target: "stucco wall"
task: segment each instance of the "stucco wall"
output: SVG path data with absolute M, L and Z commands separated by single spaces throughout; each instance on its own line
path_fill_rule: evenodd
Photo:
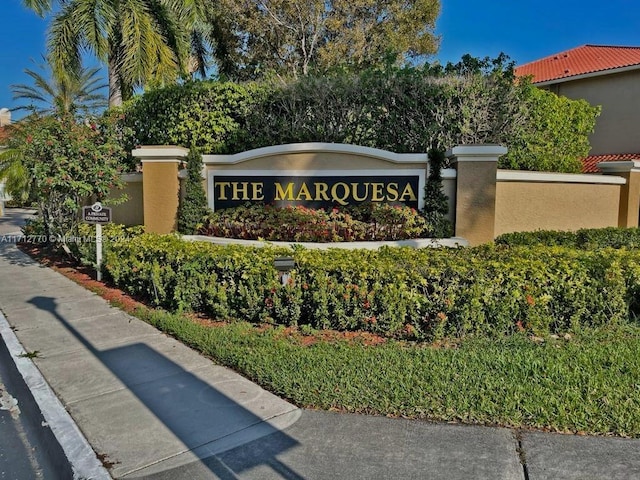
M 592 146 L 591 155 L 618 153 L 640 153 L 640 135 L 638 135 L 638 125 L 640 125 L 640 70 L 605 75 L 559 83 L 548 87 L 551 91 L 572 99 L 584 99 L 593 105 L 602 105 L 602 112 L 596 123 L 595 131 L 590 137 L 590 142 Z
M 582 228 L 596 228 L 617 226 L 621 183 L 598 183 L 597 177 L 591 182 L 587 181 L 596 175 L 562 175 L 516 172 L 518 173 L 499 171 L 496 187 L 496 202 L 495 235 L 520 231 L 551 230 L 576 230 Z M 521 173 L 521 180 L 504 180 L 505 175 L 514 177 Z M 602 176 L 601 180 L 605 182 L 618 180 Z
M 112 197 L 117 198 L 126 193 L 128 198 L 126 202 L 116 205 L 111 206 L 113 219 L 114 223 L 124 224 L 129 226 L 134 225 L 141 225 L 144 223 L 143 212 L 143 191 L 142 174 L 129 174 L 122 176 L 125 183 L 125 189 L 116 191 L 111 194 Z

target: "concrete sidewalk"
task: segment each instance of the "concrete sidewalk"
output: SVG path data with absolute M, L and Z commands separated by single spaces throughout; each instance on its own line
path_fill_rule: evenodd
M 214 363 L 148 325 L 113 308 L 102 299 L 51 270 L 40 266 L 9 244 L 0 244 L 0 307 L 8 324 L 3 334 L 11 330 L 40 371 L 113 478 L 194 479 L 410 479 L 625 479 L 640 478 L 640 440 L 579 437 L 531 432 L 517 432 L 509 429 L 454 425 L 300 410 L 231 371 Z

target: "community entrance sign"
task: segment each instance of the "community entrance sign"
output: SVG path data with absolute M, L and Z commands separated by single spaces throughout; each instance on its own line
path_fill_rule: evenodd
M 250 172 L 223 172 L 212 175 L 213 195 L 213 204 L 215 209 L 231 208 L 249 203 L 271 204 L 276 206 L 303 205 L 310 208 L 327 208 L 372 202 L 378 202 L 402 204 L 418 209 L 420 172 L 401 176 L 397 170 L 384 175 L 366 175 L 346 174 L 342 171 L 340 176 L 316 175 L 312 176 L 307 174 L 290 175 L 271 172 L 264 172 L 260 175 Z
M 419 209 L 424 206 L 424 190 L 428 168 L 428 157 L 427 153 L 411 154 L 401 154 L 373 148 L 344 144 L 320 143 L 301 143 L 266 147 L 230 155 L 202 155 L 208 185 L 207 194 L 210 207 L 215 210 L 251 204 L 267 204 L 280 207 L 293 206 L 302 206 L 310 208 L 330 208 L 369 203 L 387 203 Z

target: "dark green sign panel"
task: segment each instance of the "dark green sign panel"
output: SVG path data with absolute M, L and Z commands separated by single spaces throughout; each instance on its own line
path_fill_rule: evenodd
M 397 204 L 401 204 L 418 209 L 419 203 L 419 175 L 396 175 L 380 177 L 372 176 L 347 176 L 343 177 L 327 176 L 268 176 L 232 175 L 216 174 L 213 179 L 214 209 L 221 209 L 239 206 L 249 203 L 271 204 L 277 206 L 301 205 L 311 208 L 327 208 L 373 202 Z

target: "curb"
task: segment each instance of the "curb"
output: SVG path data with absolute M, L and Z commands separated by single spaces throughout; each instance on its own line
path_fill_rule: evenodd
M 16 368 L 30 392 L 54 438 L 42 438 L 43 443 L 57 442 L 61 448 L 72 470 L 74 480 L 111 480 L 112 478 L 98 459 L 91 446 L 44 378 L 32 360 L 22 355 L 25 351 L 3 314 L 0 311 L 0 335 Z

